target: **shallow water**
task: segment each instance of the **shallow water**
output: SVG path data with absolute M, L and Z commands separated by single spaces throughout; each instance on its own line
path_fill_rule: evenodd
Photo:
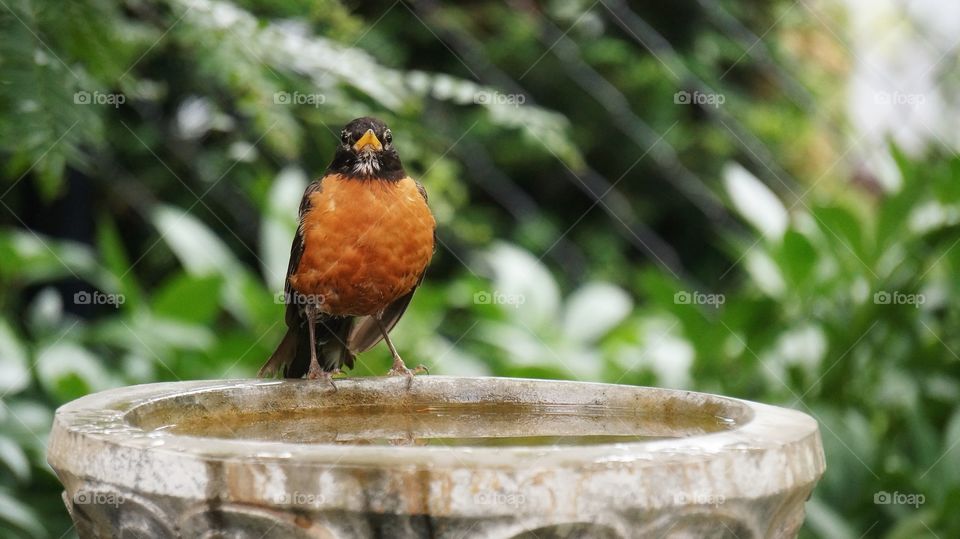
M 445 404 L 428 406 L 354 406 L 305 408 L 275 411 L 203 413 L 195 410 L 175 423 L 157 427 L 173 434 L 217 438 L 312 444 L 472 446 L 563 446 L 620 443 L 678 438 L 726 430 L 734 426 L 730 419 L 707 414 L 653 414 L 621 409 L 573 405 L 469 404 Z

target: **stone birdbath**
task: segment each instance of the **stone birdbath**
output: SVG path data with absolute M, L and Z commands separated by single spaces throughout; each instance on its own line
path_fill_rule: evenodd
M 47 457 L 65 487 L 64 500 L 81 537 L 287 538 L 422 537 L 465 538 L 794 537 L 804 520 L 804 503 L 826 468 L 817 423 L 801 412 L 708 394 L 629 386 L 524 379 L 418 376 L 409 387 L 404 378 L 370 378 L 337 380 L 338 391 L 317 382 L 247 380 L 162 383 L 115 389 L 84 397 L 57 410 Z

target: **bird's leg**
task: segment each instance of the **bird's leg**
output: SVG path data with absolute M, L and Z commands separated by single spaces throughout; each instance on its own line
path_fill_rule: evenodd
M 323 376 L 324 372 L 319 365 L 316 349 L 316 341 L 315 328 L 317 312 L 315 307 L 312 302 L 306 305 L 305 312 L 307 319 L 309 337 L 311 361 L 307 375 L 307 379 L 316 379 Z
M 389 336 L 387 329 L 383 324 L 379 314 L 375 318 L 376 322 L 393 357 L 393 363 L 388 375 L 403 375 L 412 376 L 412 372 L 406 366 L 396 349 Z
M 341 374 L 339 368 L 332 372 L 327 372 L 320 367 L 317 355 L 317 351 L 315 330 L 315 326 L 319 312 L 317 306 L 311 302 L 307 304 L 305 311 L 307 318 L 309 334 L 311 357 L 311 362 L 307 374 L 307 379 L 316 379 L 320 378 L 330 385 L 333 390 L 338 391 L 332 377 L 335 374 Z
M 396 376 L 401 375 L 409 377 L 411 383 L 414 374 L 420 374 L 428 371 L 425 367 L 421 365 L 412 370 L 407 367 L 397 351 L 389 336 L 388 331 L 384 325 L 378 314 L 375 319 L 387 345 L 393 357 L 393 363 L 391 369 L 387 372 L 388 376 Z

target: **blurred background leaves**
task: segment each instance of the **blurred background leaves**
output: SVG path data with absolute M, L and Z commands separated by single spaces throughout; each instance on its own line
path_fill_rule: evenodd
M 395 333 L 402 353 L 440 374 L 531 376 L 666 386 L 714 392 L 797 408 L 819 419 L 830 469 L 809 502 L 804 537 L 960 537 L 960 391 L 957 322 L 960 208 L 955 101 L 957 12 L 931 2 L 779 1 L 588 2 L 575 0 L 441 3 L 429 0 L 391 2 L 150 0 L 1 0 L 0 9 L 0 457 L 0 531 L 4 537 L 59 537 L 72 535 L 56 479 L 44 462 L 45 441 L 56 405 L 96 390 L 151 381 L 252 376 L 283 334 L 282 306 L 278 301 L 301 192 L 329 161 L 341 125 L 358 115 L 377 115 L 391 125 L 408 170 L 426 184 L 439 225 L 439 247 L 425 284 Z M 354 375 L 382 374 L 390 361 L 380 347 L 364 356 Z M 882 492 L 923 495 L 920 506 L 882 503 Z

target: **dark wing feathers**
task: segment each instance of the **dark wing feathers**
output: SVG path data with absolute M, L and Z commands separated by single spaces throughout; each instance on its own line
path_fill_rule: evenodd
M 307 187 L 301 200 L 298 216 L 298 223 L 291 248 L 291 252 L 285 279 L 284 294 L 287 302 L 286 315 L 285 319 L 287 326 L 292 328 L 300 325 L 303 321 L 299 308 L 302 303 L 293 299 L 296 292 L 292 287 L 289 280 L 298 267 L 304 251 L 303 224 L 304 217 L 311 207 L 311 195 L 322 190 L 323 177 L 310 183 Z
M 310 195 L 321 190 L 323 177 L 310 183 L 305 190 L 299 209 L 298 224 L 293 240 L 284 287 L 284 299 L 286 304 L 285 321 L 288 329 L 277 349 L 260 369 L 258 376 L 271 376 L 277 373 L 287 377 L 299 377 L 306 373 L 309 363 L 309 340 L 304 316 L 300 308 L 304 303 L 298 298 L 289 281 L 289 277 L 297 270 L 304 251 L 303 228 L 303 219 L 310 207 Z

